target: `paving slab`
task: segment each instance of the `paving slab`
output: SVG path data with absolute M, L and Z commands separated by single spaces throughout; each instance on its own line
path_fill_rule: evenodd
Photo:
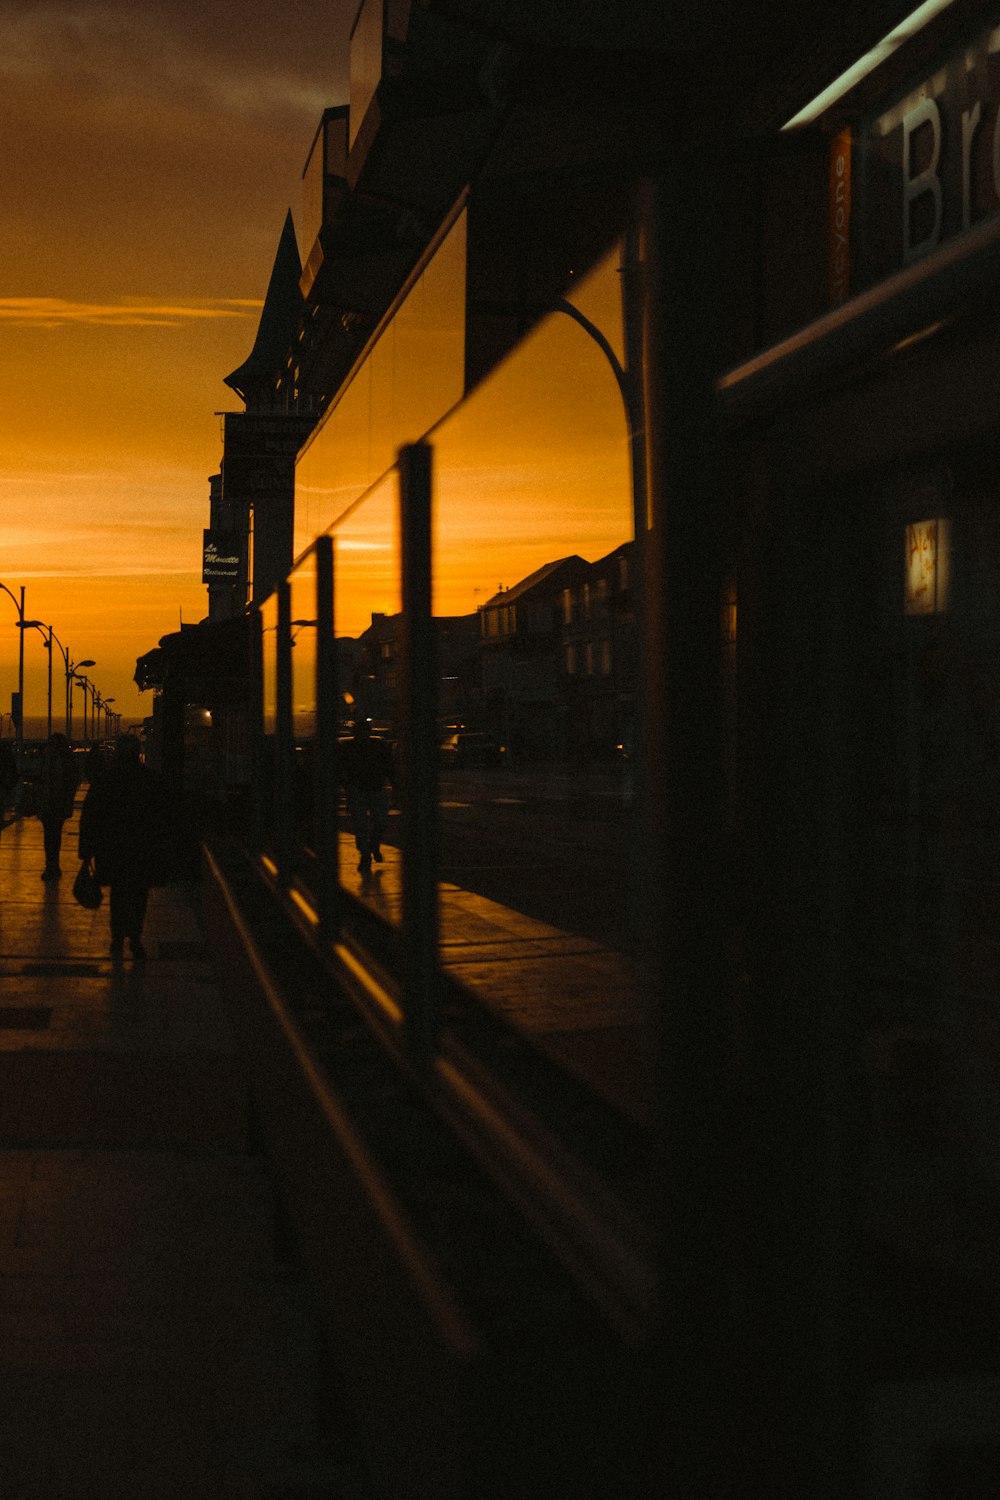
M 42 828 L 33 818 L 9 824 L 0 835 L 0 1496 L 8 1500 L 259 1500 L 277 1495 L 348 1497 L 316 1417 L 321 1345 L 307 1287 L 301 1272 L 275 1258 L 274 1191 L 263 1159 L 247 1151 L 247 1089 L 199 929 L 194 888 L 172 887 L 152 892 L 147 923 L 147 963 L 110 961 L 107 904 L 90 913 L 72 901 L 76 816 L 64 834 L 63 879 L 42 883 Z

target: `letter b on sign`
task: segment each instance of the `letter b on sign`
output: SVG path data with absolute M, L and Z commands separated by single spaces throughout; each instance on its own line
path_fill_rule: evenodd
M 903 132 L 903 243 L 904 263 L 908 264 L 936 246 L 940 239 L 942 227 L 942 189 L 938 170 L 941 152 L 941 118 L 939 108 L 933 100 L 924 99 L 904 114 L 902 126 Z M 913 171 L 918 158 L 924 163 L 919 170 Z

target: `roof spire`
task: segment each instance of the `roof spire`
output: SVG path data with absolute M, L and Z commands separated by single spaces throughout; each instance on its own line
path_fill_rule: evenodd
M 224 378 L 224 382 L 242 398 L 248 407 L 262 401 L 266 403 L 274 388 L 276 378 L 283 366 L 296 326 L 305 305 L 299 285 L 302 268 L 290 209 L 286 216 L 270 277 L 254 345 L 248 358 L 236 369 Z

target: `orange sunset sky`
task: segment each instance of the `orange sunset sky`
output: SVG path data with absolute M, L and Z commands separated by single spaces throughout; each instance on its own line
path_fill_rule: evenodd
M 166 633 L 205 617 L 208 602 L 201 580 L 201 532 L 208 519 L 208 480 L 222 457 L 219 410 L 243 408 L 221 380 L 249 354 L 285 211 L 298 215 L 301 171 L 322 109 L 347 99 L 348 38 L 356 0 L 297 0 L 293 6 L 242 0 L 168 0 L 150 8 L 130 0 L 0 0 L 4 203 L 0 232 L 0 581 L 16 596 L 25 585 L 25 617 L 49 623 L 74 660 L 93 658 L 92 680 L 128 724 L 151 712 L 151 694 L 140 695 L 132 680 L 136 660 Z M 0 592 L 0 706 L 5 734 L 17 672 L 17 608 Z M 25 643 L 25 720 L 45 715 L 47 660 L 41 633 L 28 630 Z M 55 653 L 54 724 L 61 729 L 64 699 L 59 652 Z

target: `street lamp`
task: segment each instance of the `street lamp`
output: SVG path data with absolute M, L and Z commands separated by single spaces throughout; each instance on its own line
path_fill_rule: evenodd
M 108 706 L 116 701 L 116 697 L 112 696 L 103 700 L 103 704 L 105 716 L 104 738 L 110 740 L 112 737 L 112 723 L 114 716 L 113 712 Z
M 35 620 L 19 621 L 19 628 L 22 632 L 28 629 L 35 629 L 44 634 L 44 645 L 48 655 L 47 682 L 47 738 L 51 738 L 52 730 L 52 644 L 53 634 L 52 627 L 40 621 Z
M 85 672 L 76 672 L 75 677 L 84 696 L 84 735 L 82 735 L 82 742 L 87 745 L 88 738 L 93 739 L 94 727 L 93 702 L 91 703 L 90 716 L 90 736 L 87 732 L 87 694 L 90 693 L 93 697 L 93 684 Z
M 20 752 L 23 742 L 23 700 L 24 678 L 24 635 L 23 631 L 25 586 L 20 586 L 20 595 L 19 600 L 8 587 L 0 582 L 0 589 L 7 593 L 14 603 L 18 611 L 19 631 L 18 705 L 18 713 L 16 723 L 16 749 Z
M 70 663 L 68 650 L 65 654 L 66 666 L 66 708 L 67 738 L 72 742 L 72 698 L 73 682 L 84 680 L 76 677 L 79 668 L 92 666 L 96 664 L 92 659 L 85 659 L 75 663 Z M 84 707 L 84 738 L 86 733 L 86 701 Z
M 106 736 L 106 722 L 102 724 L 102 720 L 106 720 L 107 714 L 106 703 L 112 700 L 105 699 L 92 682 L 90 688 L 92 699 L 91 728 L 91 737 L 95 742 Z

